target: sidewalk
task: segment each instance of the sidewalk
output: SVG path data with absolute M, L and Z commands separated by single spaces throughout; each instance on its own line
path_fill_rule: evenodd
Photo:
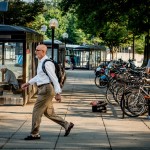
M 41 140 L 29 141 L 22 140 L 29 134 L 31 127 L 31 123 L 32 109 L 34 104 L 32 99 L 30 103 L 23 107 L 21 106 L 0 106 L 0 149 L 4 149 L 11 150 L 15 149 L 22 150 L 36 150 L 34 149 L 43 150 L 150 150 L 150 120 L 147 119 L 146 116 L 135 118 L 130 118 L 126 117 L 123 119 L 121 119 L 122 115 L 119 106 L 113 106 L 109 105 L 107 106 L 108 110 L 107 113 L 93 113 L 91 107 L 90 102 L 94 100 L 100 100 L 105 99 L 105 89 L 100 89 L 95 86 L 94 81 L 94 75 L 93 71 L 81 70 L 67 70 L 67 81 L 63 89 L 62 95 L 63 99 L 61 103 L 57 103 L 54 99 L 54 105 L 56 113 L 63 117 L 68 121 L 74 122 L 75 126 L 71 131 L 70 136 L 64 137 L 64 130 L 60 126 L 43 116 L 40 130 Z

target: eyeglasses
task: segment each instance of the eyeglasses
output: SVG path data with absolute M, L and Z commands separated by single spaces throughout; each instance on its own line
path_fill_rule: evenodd
M 35 52 L 38 51 L 43 51 L 41 50 L 36 49 Z

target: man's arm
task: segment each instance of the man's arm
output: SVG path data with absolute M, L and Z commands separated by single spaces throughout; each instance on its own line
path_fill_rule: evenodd
M 50 78 L 50 79 L 53 83 L 56 95 L 57 93 L 61 93 L 61 90 L 60 85 L 58 81 L 58 79 L 55 72 L 55 67 L 53 63 L 54 62 L 47 61 L 45 64 L 45 68 Z
M 35 77 L 31 79 L 26 83 L 22 84 L 21 87 L 23 90 L 27 88 L 28 88 L 29 85 L 31 84 L 31 85 L 35 83 L 36 83 L 37 74 Z
M 56 101 L 61 102 L 61 93 L 60 95 L 61 91 L 60 84 L 59 85 L 58 79 L 55 72 L 55 67 L 53 63 L 49 61 L 50 62 L 46 62 L 45 64 L 45 68 L 50 78 L 53 83 L 56 95 L 55 96 Z

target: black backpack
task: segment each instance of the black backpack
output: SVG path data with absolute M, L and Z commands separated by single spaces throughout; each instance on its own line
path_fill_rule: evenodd
M 51 59 L 45 59 L 42 65 L 43 72 L 49 77 L 47 72 L 45 68 L 45 63 L 48 61 L 50 61 L 54 63 L 55 68 L 55 72 L 58 79 L 58 82 L 61 83 L 62 77 L 62 72 L 61 65 L 59 64 L 55 61 Z

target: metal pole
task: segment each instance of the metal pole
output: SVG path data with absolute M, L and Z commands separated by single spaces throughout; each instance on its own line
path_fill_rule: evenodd
M 63 58 L 64 58 L 63 61 L 63 66 L 65 69 L 65 65 L 66 53 L 66 37 L 65 39 L 65 50 Z
M 132 59 L 135 59 L 135 45 L 134 34 L 133 35 L 133 55 Z
M 52 28 L 52 59 L 54 59 L 54 28 Z

